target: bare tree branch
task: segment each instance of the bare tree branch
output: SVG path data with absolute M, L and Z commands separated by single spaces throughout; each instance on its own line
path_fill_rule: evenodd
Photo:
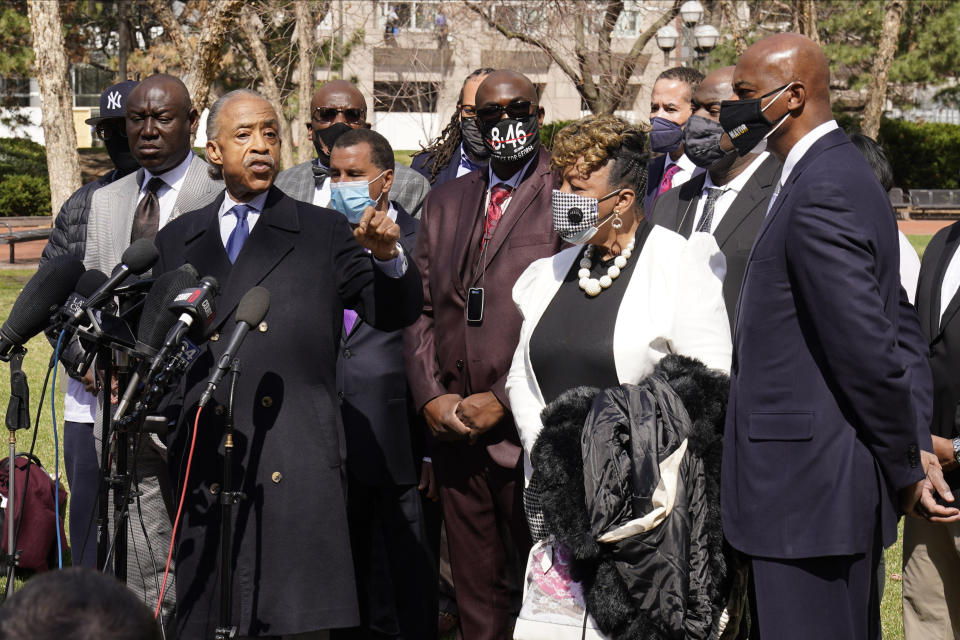
M 313 44 L 313 33 L 314 25 L 311 10 L 306 0 L 298 0 L 295 5 L 298 53 L 297 80 L 298 90 L 298 119 L 301 125 L 298 135 L 299 142 L 297 155 L 299 163 L 312 159 L 314 148 L 307 143 L 305 132 L 305 124 L 310 121 L 310 104 L 312 97 L 314 80 L 313 76 L 315 59 L 316 57 Z
M 193 57 L 188 71 L 186 84 L 192 98 L 193 106 L 201 112 L 208 104 L 210 86 L 219 67 L 220 54 L 227 32 L 233 25 L 240 8 L 244 4 L 244 0 L 221 0 L 200 17 L 201 30 Z
M 164 0 L 149 0 L 150 7 L 160 22 L 166 35 L 170 38 L 184 63 L 192 58 L 192 50 L 188 43 L 182 27 L 170 7 L 169 3 Z
M 643 50 L 647 44 L 655 35 L 657 31 L 671 20 L 678 14 L 682 0 L 674 0 L 673 4 L 669 10 L 637 37 L 619 70 L 613 93 L 620 99 L 623 96 L 629 81 L 635 70 Z

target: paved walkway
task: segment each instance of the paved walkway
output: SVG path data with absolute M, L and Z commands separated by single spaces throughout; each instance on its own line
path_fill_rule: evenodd
M 907 220 L 898 222 L 898 226 L 903 233 L 907 235 L 933 235 L 942 228 L 956 222 L 955 220 Z

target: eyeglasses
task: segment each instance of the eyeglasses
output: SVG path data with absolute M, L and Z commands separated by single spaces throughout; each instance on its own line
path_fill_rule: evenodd
M 346 122 L 353 125 L 361 124 L 365 116 L 365 109 L 359 108 L 345 108 L 323 107 L 318 107 L 313 110 L 313 119 L 322 123 L 331 123 L 336 119 L 338 114 L 342 113 Z
M 102 122 L 97 124 L 94 129 L 96 137 L 103 141 L 110 141 L 115 135 L 126 139 L 125 123 L 123 119 L 119 119 L 115 122 Z
M 463 117 L 475 117 L 477 114 L 477 110 L 475 105 L 471 104 L 461 104 L 457 106 Z
M 489 105 L 476 109 L 476 116 L 482 121 L 488 123 L 494 123 L 500 120 L 505 112 L 509 117 L 517 119 L 524 118 L 532 114 L 531 108 L 535 106 L 531 101 L 525 100 L 521 100 L 512 102 L 506 106 L 497 104 Z

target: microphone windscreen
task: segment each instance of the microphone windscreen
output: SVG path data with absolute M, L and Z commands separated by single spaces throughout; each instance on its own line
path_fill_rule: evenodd
M 22 345 L 49 325 L 51 316 L 75 289 L 78 282 L 85 269 L 81 260 L 71 255 L 60 255 L 44 263 L 26 284 L 14 304 L 9 316 L 0 329 L 3 335 L 18 345 Z
M 244 322 L 252 326 L 260 325 L 269 310 L 270 298 L 269 291 L 263 287 L 257 286 L 249 290 L 240 300 L 235 316 L 236 322 Z
M 184 264 L 180 268 L 163 274 L 156 278 L 150 290 L 145 298 L 141 313 L 137 340 L 155 349 L 159 349 L 163 344 L 167 333 L 176 322 L 180 314 L 167 307 L 182 290 L 191 287 L 196 286 L 198 273 L 192 265 Z
M 121 257 L 121 262 L 127 265 L 132 273 L 137 274 L 142 274 L 153 266 L 158 259 L 159 255 L 158 251 L 152 241 L 146 238 L 140 238 L 131 244 L 124 252 Z
M 91 269 L 84 272 L 80 277 L 75 288 L 75 292 L 84 298 L 88 298 L 104 284 L 107 280 L 108 276 L 102 272 L 96 269 Z

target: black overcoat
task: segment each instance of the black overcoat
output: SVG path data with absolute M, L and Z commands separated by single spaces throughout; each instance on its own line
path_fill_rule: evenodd
M 319 629 L 352 626 L 359 622 L 345 508 L 344 437 L 335 384 L 335 365 L 341 337 L 343 308 L 354 308 L 366 322 L 385 330 L 399 329 L 418 317 L 422 304 L 422 285 L 412 259 L 403 278 L 391 279 L 381 272 L 354 239 L 343 215 L 293 200 L 274 187 L 235 264 L 229 262 L 221 239 L 218 214 L 223 195 L 206 207 L 172 221 L 156 238 L 160 259 L 153 271 L 158 274 L 189 262 L 203 275 L 213 275 L 221 283 L 216 319 L 208 330 L 210 338 L 184 378 L 179 426 L 169 439 L 172 476 L 180 494 L 197 402 L 211 370 L 224 349 L 235 324 L 234 313 L 241 296 L 257 284 L 269 289 L 271 304 L 265 322 L 249 333 L 239 351 L 242 369 L 235 400 L 234 486 L 247 495 L 234 511 L 233 620 L 242 635 L 284 635 Z M 219 612 L 219 508 L 215 494 L 222 479 L 223 422 L 228 386 L 226 378 L 201 415 L 177 549 L 177 610 L 179 638 L 212 638 Z

